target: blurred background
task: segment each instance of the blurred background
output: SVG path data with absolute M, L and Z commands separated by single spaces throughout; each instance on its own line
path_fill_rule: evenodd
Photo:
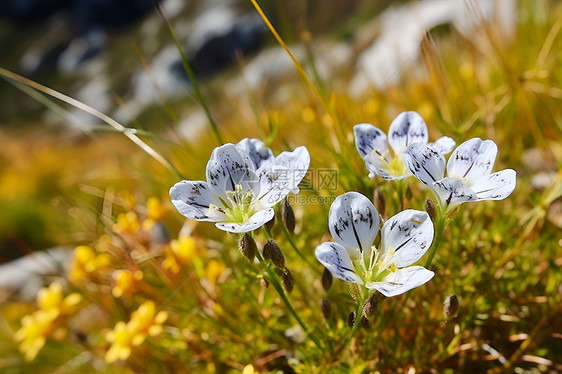
M 112 117 L 125 126 L 158 133 L 170 132 L 188 142 L 211 148 L 214 142 L 208 138 L 209 122 L 194 96 L 193 88 L 165 23 L 154 7 L 159 6 L 173 26 L 182 50 L 212 105 L 213 114 L 224 127 L 229 125 L 221 119 L 233 109 L 246 113 L 265 103 L 280 106 L 292 99 L 297 72 L 286 52 L 278 45 L 249 1 L 239 0 L 214 0 L 196 1 L 166 0 L 156 3 L 151 0 L 33 0 L 17 1 L 1 0 L 0 5 L 0 66 L 70 96 Z M 362 106 L 375 93 L 399 83 L 406 76 L 418 79 L 428 75 L 421 53 L 423 36 L 447 37 L 453 34 L 483 50 L 489 43 L 479 45 L 488 25 L 492 24 L 504 43 L 514 38 L 517 8 L 514 0 L 447 0 L 413 1 L 355 0 L 343 2 L 269 0 L 261 2 L 262 7 L 323 92 L 327 89 L 348 94 Z M 66 199 L 82 184 L 93 184 L 100 187 L 110 179 L 120 179 L 124 189 L 131 181 L 125 140 L 101 134 L 110 130 L 97 117 L 5 79 L 0 85 L 0 135 L 4 145 L 0 150 L 0 207 L 0 262 L 12 259 L 34 250 L 86 239 L 80 236 L 80 227 L 70 227 L 67 218 L 74 204 Z M 232 99 L 246 97 L 241 103 Z M 472 74 L 467 64 L 465 74 Z
M 528 372 L 562 372 L 561 320 L 562 138 L 562 2 L 553 0 L 263 0 L 258 2 L 312 82 L 305 81 L 249 0 L 0 0 L 0 245 L 0 352 L 1 369 L 30 370 L 12 335 L 23 325 L 22 316 L 33 312 L 36 296 L 48 273 L 85 297 L 92 306 L 70 329 L 70 344 L 50 340 L 34 364 L 38 372 L 66 372 L 96 364 L 99 372 L 110 372 L 102 358 L 108 346 L 102 335 L 136 308 L 138 299 L 153 298 L 170 311 L 170 326 L 186 329 L 173 338 L 182 343 L 180 360 L 166 344 L 149 348 L 163 356 L 140 353 L 121 367 L 140 373 L 148 361 L 158 373 L 163 362 L 170 363 L 170 372 L 180 372 L 191 363 L 202 372 L 237 372 L 252 361 L 260 371 L 287 367 L 322 370 L 341 359 L 347 367 L 380 368 L 383 373 L 404 372 Z M 384 302 L 374 330 L 364 331 L 363 348 L 357 346 L 330 362 L 288 334 L 295 322 L 280 308 L 274 294 L 261 287 L 258 274 L 237 251 L 235 240 L 206 223 L 197 225 L 183 219 L 169 203 L 168 189 L 179 179 L 204 180 L 206 162 L 214 147 L 246 137 L 259 137 L 277 153 L 305 144 L 311 152 L 312 168 L 338 170 L 338 191 L 302 191 L 306 197 L 326 196 L 356 190 L 370 197 L 378 187 L 390 202 L 398 199 L 395 184 L 370 179 L 354 146 L 353 125 L 368 121 L 386 131 L 392 119 L 405 110 L 417 110 L 427 122 L 431 141 L 445 134 L 460 143 L 474 136 L 493 140 L 499 145 L 495 169 L 514 168 L 517 172 L 517 188 L 506 201 L 466 204 L 447 230 L 434 262 L 436 279 L 411 295 Z M 290 298 L 332 343 L 346 338 L 345 324 L 353 303 L 343 282 L 335 283 L 329 294 L 321 289 L 319 277 L 289 251 L 285 252 L 297 285 Z M 315 246 L 327 239 L 328 204 L 294 204 L 297 223 L 294 239 L 316 271 Z M 98 278 L 71 279 L 74 247 L 88 244 L 103 255 L 108 247 L 121 250 L 114 269 L 102 269 Z M 135 301 L 112 296 L 111 270 L 146 269 L 145 290 L 134 293 Z M 174 272 L 160 267 L 171 259 L 163 244 L 186 235 L 186 227 L 202 251 L 189 254 Z M 462 311 L 451 324 L 443 319 L 443 299 L 452 292 L 459 296 Z M 421 209 L 428 192 L 413 182 L 409 200 L 412 208 Z M 162 232 L 140 229 L 138 218 L 154 214 Z M 320 316 L 319 301 L 324 296 L 334 303 L 332 319 Z M 149 249 L 134 261 L 128 257 L 135 247 Z M 266 361 L 274 347 L 284 356 Z M 94 109 L 117 121 L 99 116 L 92 115 Z M 190 78 L 186 65 L 192 69 L 197 85 Z M 260 303 L 247 303 L 259 293 Z M 225 320 L 233 330 L 224 331 Z M 136 222 L 126 221 L 130 212 Z

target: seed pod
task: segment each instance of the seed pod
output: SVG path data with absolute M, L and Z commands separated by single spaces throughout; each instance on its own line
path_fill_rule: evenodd
M 283 286 L 288 293 L 291 293 L 294 287 L 293 277 L 291 272 L 286 267 L 282 278 L 282 282 Z
M 330 271 L 326 268 L 324 268 L 324 270 L 322 274 L 322 283 L 323 289 L 327 292 L 331 288 L 333 281 L 333 277 Z
M 433 222 L 436 222 L 437 212 L 435 204 L 432 199 L 427 198 L 425 202 L 425 209 L 428 214 Z
M 378 307 L 379 299 L 378 294 L 373 294 L 365 303 L 363 309 L 363 316 L 367 318 L 371 318 L 374 314 Z
M 385 216 L 386 205 L 386 201 L 384 196 L 379 188 L 376 188 L 374 194 L 374 202 L 378 212 L 383 216 Z
M 260 281 L 261 284 L 264 288 L 268 288 L 269 286 L 269 281 L 267 279 L 263 278 L 261 278 Z
M 321 305 L 321 310 L 323 317 L 328 321 L 331 315 L 331 306 L 329 302 L 326 298 L 322 298 Z
M 459 305 L 459 301 L 456 295 L 452 294 L 445 299 L 443 306 L 443 312 L 446 319 L 446 320 L 450 320 L 456 317 L 458 313 Z
M 368 331 L 370 328 L 369 321 L 370 320 L 363 315 L 362 316 L 360 321 L 363 328 Z
M 285 261 L 284 256 L 280 248 L 274 240 L 268 239 L 265 245 L 263 250 L 264 258 L 270 258 L 275 265 L 280 268 L 285 268 Z
M 272 229 L 275 223 L 276 219 L 275 215 L 274 215 L 271 220 L 265 223 L 265 226 L 270 230 Z
M 350 313 L 348 317 L 348 325 L 351 329 L 355 324 L 356 320 L 356 312 L 354 311 Z
M 250 262 L 254 261 L 255 254 L 257 250 L 257 246 L 253 238 L 247 233 L 245 233 L 239 243 L 239 248 L 241 252 Z
M 290 233 L 294 233 L 296 222 L 294 211 L 287 198 L 285 198 L 281 209 L 282 219 L 285 226 Z

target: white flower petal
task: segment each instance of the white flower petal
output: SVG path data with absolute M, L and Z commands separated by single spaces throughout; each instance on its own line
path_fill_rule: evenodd
M 169 193 L 173 204 L 180 213 L 186 217 L 192 220 L 218 222 L 225 218 L 223 214 L 215 210 L 211 212 L 208 205 L 213 204 L 219 207 L 224 208 L 219 200 L 211 190 L 206 182 L 200 181 L 188 181 L 184 180 L 175 184 L 171 189 Z
M 427 144 L 435 149 L 435 150 L 444 155 L 450 153 L 454 148 L 456 144 L 455 140 L 449 137 L 445 136 L 443 136 L 435 141 L 434 143 L 429 143 Z
M 433 240 L 434 230 L 432 222 L 428 214 L 425 212 L 414 210 L 406 210 L 397 214 L 386 221 L 381 231 L 381 258 L 384 258 L 386 253 L 390 250 L 395 251 L 391 258 L 392 262 L 399 268 L 411 265 L 420 259 L 430 247 Z
M 453 177 L 465 178 L 468 180 L 475 182 L 480 178 L 487 176 L 490 174 L 494 164 L 497 152 L 497 146 L 493 141 L 489 140 L 483 141 L 478 138 L 474 138 L 465 142 L 455 149 L 448 161 L 447 168 L 447 172 L 448 176 Z
M 249 156 L 253 163 L 256 170 L 260 168 L 261 166 L 271 162 L 275 159 L 272 151 L 261 140 L 254 138 L 244 138 L 236 145 L 245 151 Z
M 254 190 L 258 199 L 263 207 L 271 207 L 275 205 L 288 195 L 290 193 L 293 186 L 292 175 L 292 171 L 283 166 L 273 165 L 266 165 L 258 170 L 259 188 Z
M 274 211 L 271 207 L 257 212 L 253 215 L 245 222 L 243 224 L 230 222 L 222 222 L 216 223 L 216 227 L 220 229 L 228 232 L 237 233 L 243 233 L 252 231 L 260 227 L 271 220 L 274 215 Z
M 477 197 L 473 190 L 463 183 L 461 179 L 453 177 L 447 177 L 433 183 L 433 189 L 434 191 L 444 204 L 450 207 L 466 202 L 473 201 L 477 201 Z
M 214 192 L 222 198 L 226 198 L 226 191 L 236 191 L 236 185 L 241 185 L 244 192 L 251 190 L 258 184 L 258 179 L 256 174 L 254 165 L 247 153 L 233 144 L 228 143 L 214 149 L 210 158 L 207 164 L 206 171 L 207 182 Z
M 514 191 L 516 184 L 516 172 L 512 169 L 508 169 L 493 173 L 487 177 L 478 179 L 475 184 L 471 185 L 471 188 L 476 195 L 478 201 L 485 200 L 501 200 L 506 198 Z
M 354 129 L 355 144 L 358 151 L 362 158 L 364 158 L 374 150 L 380 157 L 388 151 L 388 141 L 385 133 L 371 124 L 367 123 L 362 123 L 354 126 L 353 131 Z
M 445 167 L 445 159 L 443 155 L 431 147 L 425 144 L 413 144 L 402 150 L 402 159 L 407 169 L 417 178 L 423 183 L 431 188 L 434 182 L 443 179 Z
M 359 276 L 355 272 L 353 263 L 346 249 L 338 243 L 326 242 L 315 248 L 315 254 L 319 262 L 323 264 L 336 278 L 352 283 L 357 283 L 361 284 L 363 283 Z
M 411 111 L 407 111 L 399 114 L 392 122 L 389 128 L 388 135 L 388 142 L 396 154 L 399 154 L 403 148 L 411 144 L 420 143 L 426 144 L 428 140 L 428 135 L 427 126 L 424 120 L 417 112 Z
M 375 238 L 379 229 L 379 216 L 377 211 L 373 204 L 368 198 L 361 194 L 356 192 L 349 192 L 337 197 L 330 208 L 329 215 L 329 226 L 330 232 L 335 240 L 346 248 L 352 256 L 357 257 L 364 251 L 369 255 Z
M 424 284 L 434 277 L 434 272 L 428 270 L 421 266 L 410 266 L 410 267 L 399 269 L 395 272 L 390 274 L 381 282 L 371 282 L 366 284 L 365 286 L 370 289 L 375 289 L 387 297 L 391 297 L 402 294 L 414 288 Z
M 310 155 L 307 148 L 304 146 L 300 146 L 291 152 L 283 152 L 273 159 L 275 164 L 287 168 L 290 172 L 289 178 L 290 176 L 291 189 L 293 193 L 299 193 L 298 185 L 305 176 L 310 166 Z

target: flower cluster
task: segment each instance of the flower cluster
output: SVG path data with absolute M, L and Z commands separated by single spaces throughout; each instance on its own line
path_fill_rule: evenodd
M 161 334 L 163 330 L 162 324 L 168 319 L 168 314 L 164 311 L 157 312 L 155 303 L 149 300 L 140 305 L 131 315 L 130 319 L 127 323 L 120 321 L 115 325 L 114 329 L 106 334 L 106 340 L 112 344 L 105 356 L 105 362 L 110 363 L 120 360 L 126 360 L 130 355 L 133 347 L 138 347 L 146 340 L 147 336 L 155 337 Z
M 105 253 L 96 254 L 92 247 L 82 245 L 75 248 L 73 258 L 70 265 L 69 277 L 72 281 L 76 282 L 95 276 L 99 270 L 108 268 L 111 263 L 111 257 L 109 254 Z
M 410 111 L 400 113 L 390 124 L 388 138 L 384 132 L 371 124 L 365 123 L 354 125 L 354 131 L 356 147 L 360 155 L 364 160 L 371 177 L 378 175 L 387 180 L 401 180 L 412 174 L 404 164 L 401 154 L 402 150 L 411 144 L 422 144 L 426 145 L 440 154 L 450 153 L 456 144 L 454 140 L 448 137 L 441 137 L 434 143 L 428 144 L 428 132 L 426 123 L 417 112 Z M 389 144 L 393 152 L 389 148 Z
M 44 345 L 46 340 L 50 337 L 62 338 L 66 333 L 62 318 L 73 313 L 76 307 L 82 300 L 81 294 L 73 293 L 63 298 L 62 285 L 57 282 L 53 282 L 46 288 L 40 289 L 37 296 L 37 301 L 39 309 L 33 313 L 22 318 L 21 322 L 22 326 L 15 334 L 15 339 L 20 342 L 19 348 L 21 352 L 25 354 L 25 358 L 29 361 L 33 360 Z
M 402 156 L 407 169 L 424 184 L 431 189 L 438 201 L 440 206 L 449 209 L 464 202 L 490 200 L 501 200 L 507 198 L 514 190 L 516 183 L 516 172 L 512 169 L 503 170 L 499 172 L 491 173 L 497 153 L 497 146 L 493 141 L 474 138 L 463 143 L 454 151 L 446 165 L 444 156 L 431 147 L 421 144 L 412 144 L 402 151 Z M 445 177 L 445 164 L 447 172 L 447 177 Z
M 372 291 L 376 290 L 388 297 L 396 296 L 428 282 L 435 274 L 421 266 L 410 266 L 422 257 L 429 248 L 433 239 L 433 226 L 427 213 L 413 210 L 405 210 L 387 220 L 381 230 L 381 243 L 379 249 L 373 245 L 379 231 L 379 214 L 370 200 L 363 195 L 356 192 L 349 192 L 337 197 L 329 211 L 329 228 L 335 242 L 327 242 L 318 246 L 315 251 L 316 257 L 335 277 L 348 282 L 360 284 Z
M 192 220 L 216 222 L 217 228 L 234 233 L 243 233 L 257 229 L 273 218 L 274 214 L 273 207 L 291 192 L 298 192 L 298 185 L 305 175 L 310 163 L 310 156 L 306 147 L 299 147 L 291 152 L 284 152 L 275 157 L 270 149 L 258 139 L 245 139 L 237 144 L 226 144 L 214 149 L 206 168 L 207 181 L 182 181 L 174 185 L 170 190 L 171 201 L 181 214 Z

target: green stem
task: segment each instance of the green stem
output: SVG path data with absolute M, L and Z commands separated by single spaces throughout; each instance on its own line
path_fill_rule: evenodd
M 274 287 L 290 312 L 307 335 L 308 335 L 318 348 L 322 349 L 322 346 L 315 336 L 310 333 L 310 332 L 300 317 L 292 304 L 288 298 L 277 276 L 273 270 L 269 266 L 265 261 L 259 251 L 257 251 L 256 256 L 258 260 L 268 275 L 269 281 Z
M 357 306 L 355 318 L 355 322 L 350 332 L 343 343 L 340 346 L 333 354 L 332 357 L 336 357 L 350 342 L 361 326 L 362 309 L 368 297 L 364 295 L 363 287 L 360 287 L 361 296 L 361 300 L 359 302 Z
M 441 207 L 440 205 L 437 215 L 435 225 L 435 236 L 431 247 L 429 251 L 429 255 L 426 262 L 425 267 L 428 268 L 431 264 L 437 249 L 440 243 L 447 221 L 446 215 L 447 211 L 447 206 Z

